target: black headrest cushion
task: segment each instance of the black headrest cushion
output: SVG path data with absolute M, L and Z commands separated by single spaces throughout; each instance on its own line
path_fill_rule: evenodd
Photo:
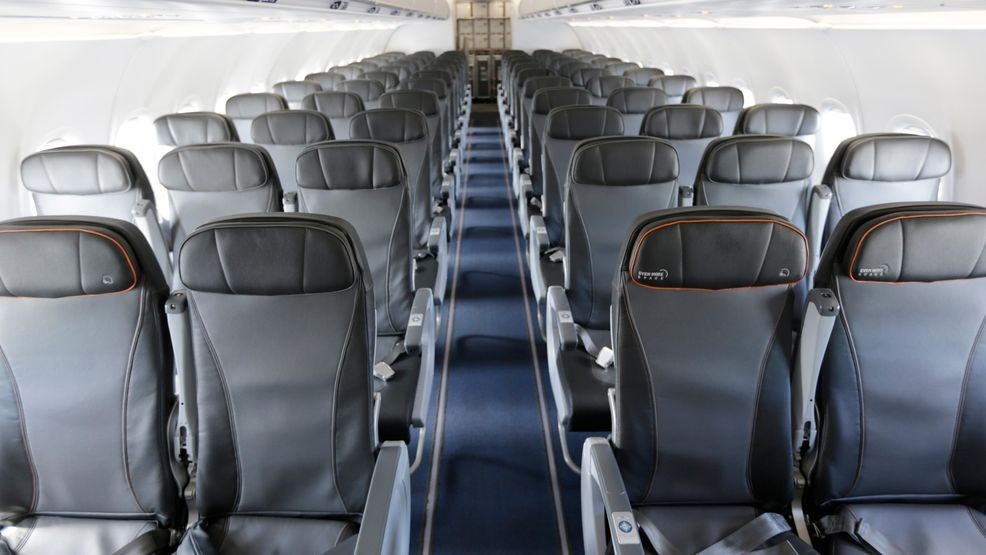
M 546 88 L 567 87 L 573 86 L 571 80 L 565 77 L 549 76 L 539 76 L 525 80 L 523 87 L 523 96 L 526 98 L 533 98 L 536 93 L 541 90 Z
M 717 110 L 698 105 L 674 104 L 653 108 L 646 114 L 643 122 L 641 134 L 668 140 L 686 140 L 709 139 L 719 137 L 722 133 L 723 124 L 721 116 Z
M 802 141 L 793 138 L 750 135 L 722 138 L 712 143 L 706 151 L 700 172 L 708 179 L 720 183 L 751 184 L 766 184 L 792 182 L 811 178 L 814 167 L 814 155 L 811 147 Z
M 303 107 L 307 110 L 317 111 L 325 115 L 330 118 L 340 118 L 351 117 L 364 110 L 364 105 L 362 99 L 356 93 L 339 91 L 321 91 L 306 96 L 303 100 Z
M 334 137 L 330 122 L 326 116 L 320 112 L 309 110 L 285 110 L 266 113 L 254 119 L 251 128 L 252 140 L 258 144 L 285 145 L 305 145 L 330 140 Z
M 626 262 L 630 278 L 634 283 L 648 288 L 718 290 L 796 284 L 806 275 L 809 257 L 807 240 L 803 232 L 778 215 L 769 212 L 735 208 L 708 208 L 706 207 L 653 213 L 641 219 L 632 238 L 629 258 Z
M 721 112 L 732 112 L 742 110 L 744 103 L 744 96 L 741 90 L 735 87 L 721 86 L 714 87 L 704 87 L 692 88 L 685 93 L 684 99 L 684 103 L 700 104 L 717 110 Z
M 585 105 L 587 106 L 566 106 L 554 109 L 547 116 L 545 127 L 545 137 L 562 140 L 578 140 L 609 135 L 620 135 L 624 132 L 622 116 L 616 109 L 607 107 Z
M 381 108 L 403 108 L 417 110 L 423 113 L 427 116 L 439 115 L 439 101 L 438 97 L 434 92 L 418 90 L 398 90 L 389 92 L 381 96 L 380 101 Z
M 428 132 L 428 125 L 424 114 L 418 111 L 404 108 L 381 108 L 360 113 L 353 117 L 350 124 L 350 136 L 355 139 L 365 139 L 401 143 L 426 139 Z
M 444 81 L 438 79 L 422 78 L 410 78 L 402 87 L 404 90 L 420 90 L 429 91 L 435 93 L 439 99 L 443 99 L 447 97 L 448 93 L 448 88 Z
M 401 186 L 405 181 L 405 171 L 399 151 L 393 146 L 385 142 L 360 140 L 328 142 L 308 147 L 297 158 L 297 184 L 299 188 L 307 189 L 354 190 L 361 189 L 377 189 Z
M 901 134 L 882 134 L 880 135 L 866 135 L 849 139 L 840 146 L 833 158 L 832 163 L 837 164 L 842 176 L 849 179 L 871 181 L 912 181 L 939 178 L 947 174 L 951 167 L 951 152 L 949 146 L 939 139 L 915 135 Z
M 613 90 L 608 98 L 607 105 L 614 108 L 625 114 L 643 114 L 648 112 L 651 108 L 667 104 L 667 96 L 664 91 L 650 87 L 627 87 Z
M 749 107 L 744 110 L 737 125 L 739 134 L 757 134 L 776 135 L 790 137 L 812 135 L 817 132 L 819 121 L 819 112 L 811 106 L 796 104 L 762 104 Z
M 352 229 L 338 219 L 312 215 L 239 216 L 206 224 L 190 235 L 181 248 L 178 262 L 181 281 L 189 290 L 213 293 L 248 295 L 288 295 L 326 293 L 347 289 L 353 285 L 359 272 L 358 257 L 354 249 Z
M 121 148 L 99 145 L 79 145 L 62 147 L 41 151 L 30 155 L 24 159 L 21 165 L 21 180 L 28 190 L 36 193 L 86 195 L 124 192 L 141 185 L 141 181 L 147 180 L 139 163 L 132 153 Z
M 159 163 L 158 174 L 161 185 L 170 190 L 207 192 L 238 191 L 258 188 L 271 183 L 275 172 L 268 153 L 261 146 L 239 143 L 221 143 L 178 147 L 165 155 Z
M 591 95 L 587 90 L 581 88 L 568 86 L 570 87 L 551 87 L 538 90 L 533 97 L 532 109 L 532 113 L 541 115 L 545 115 L 553 109 L 563 106 L 578 105 L 591 105 Z
M 226 113 L 230 118 L 245 119 L 252 119 L 266 112 L 288 109 L 288 105 L 285 99 L 280 95 L 273 93 L 244 93 L 229 98 L 226 103 Z
M 337 85 L 337 89 L 344 92 L 352 92 L 358 94 L 364 101 L 373 101 L 378 99 L 385 91 L 385 87 L 380 81 L 367 79 L 352 79 L 343 81 Z
M 663 141 L 649 137 L 628 136 L 589 139 L 579 144 L 573 156 L 571 164 L 571 182 L 589 185 L 622 186 L 646 185 L 671 182 L 677 179 L 679 172 L 677 152 L 671 145 Z
M 189 112 L 164 115 L 156 119 L 154 123 L 159 143 L 163 145 L 180 146 L 191 144 L 196 144 L 233 141 L 238 139 L 235 129 L 228 117 L 221 114 L 209 112 Z

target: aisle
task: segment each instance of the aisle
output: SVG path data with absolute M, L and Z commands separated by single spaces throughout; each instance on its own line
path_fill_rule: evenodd
M 467 142 L 465 197 L 453 247 L 458 253 L 458 270 L 452 269 L 450 297 L 444 308 L 444 326 L 451 326 L 450 351 L 440 344 L 437 359 L 435 405 L 427 463 L 415 477 L 413 550 L 438 554 L 487 553 L 570 553 L 573 524 L 561 516 L 578 502 L 578 478 L 565 468 L 556 450 L 543 349 L 538 339 L 524 263 L 519 251 L 523 238 L 513 217 L 506 162 L 495 105 L 476 105 Z M 567 511 L 563 510 L 560 479 L 564 484 Z

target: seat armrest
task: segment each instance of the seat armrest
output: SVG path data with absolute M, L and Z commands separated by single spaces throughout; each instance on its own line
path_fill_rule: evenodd
M 547 279 L 542 272 L 541 257 L 551 246 L 544 221 L 542 216 L 534 214 L 530 216 L 528 227 L 528 245 L 527 254 L 533 291 L 539 305 L 546 294 L 546 290 L 548 286 Z
M 133 205 L 132 212 L 134 223 L 146 238 L 147 238 L 164 275 L 170 285 L 173 271 L 170 255 L 170 241 L 166 240 L 153 203 L 145 199 L 140 199 Z
M 294 213 L 298 211 L 298 206 L 297 199 L 298 197 L 297 192 L 292 191 L 290 192 L 285 192 L 283 195 L 282 200 L 284 212 L 289 213 Z
M 439 195 L 439 201 L 446 201 L 450 197 L 452 186 L 453 180 L 451 175 L 443 173 L 442 178 Z
M 528 173 L 525 172 L 520 174 L 519 187 L 520 198 L 522 202 L 528 203 L 535 197 L 535 193 L 531 177 Z
M 604 553 L 644 555 L 636 520 L 616 460 L 609 442 L 605 438 L 594 437 L 586 440 L 583 446 L 581 484 L 582 523 L 585 553 Z M 607 545 L 607 538 L 612 538 L 612 545 Z
M 387 441 L 382 444 L 378 452 L 354 551 L 354 555 L 378 555 L 408 552 L 410 543 L 410 478 L 407 448 L 403 442 Z
M 825 185 L 817 185 L 812 188 L 812 193 L 806 227 L 806 234 L 809 241 L 810 256 L 809 287 L 813 286 L 813 278 L 819 263 L 822 247 L 822 240 L 833 195 L 831 189 Z
M 549 337 L 557 338 L 559 350 L 573 350 L 578 348 L 578 332 L 572 316 L 571 308 L 565 290 L 560 286 L 554 285 L 547 288 L 546 326 Z
M 405 349 L 410 353 L 420 354 L 420 364 L 414 399 L 411 412 L 411 425 L 420 428 L 424 428 L 429 410 L 434 377 L 437 324 L 435 301 L 431 290 L 423 289 L 416 292 L 412 307 L 405 338 Z
M 690 186 L 679 186 L 679 205 L 682 207 L 690 207 L 694 205 L 694 188 Z
M 197 424 L 196 385 L 194 378 L 194 354 L 192 350 L 192 340 L 186 291 L 180 290 L 171 294 L 165 304 L 165 309 L 174 357 L 176 377 L 176 389 L 178 393 L 178 421 L 180 444 L 190 462 L 195 462 L 197 454 Z
M 798 341 L 794 375 L 794 386 L 792 403 L 794 422 L 793 446 L 795 454 L 803 453 L 813 448 L 817 430 L 817 426 L 814 419 L 815 395 L 821 364 L 835 323 L 840 311 L 840 305 L 833 291 L 829 289 L 813 289 L 809 293 Z

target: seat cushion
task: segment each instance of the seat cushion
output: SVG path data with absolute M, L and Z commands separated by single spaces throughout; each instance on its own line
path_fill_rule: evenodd
M 986 514 L 965 505 L 899 504 L 856 504 L 842 507 L 839 514 L 861 520 L 880 533 L 901 551 L 913 555 L 944 553 L 959 554 L 986 553 Z M 836 535 L 831 538 L 829 551 L 833 553 L 855 554 L 868 552 L 844 535 Z
M 651 506 L 639 507 L 634 510 L 649 518 L 674 546 L 682 553 L 696 553 L 714 544 L 756 518 L 760 513 L 756 508 L 748 506 Z
M 266 516 L 232 516 L 210 521 L 206 524 L 201 521 L 185 535 L 178 549 L 179 555 L 194 555 L 210 551 L 201 544 L 206 541 L 218 555 L 277 555 L 320 554 L 357 533 L 357 526 L 351 522 L 333 520 Z
M 0 538 L 5 541 L 15 555 L 72 555 L 92 553 L 113 553 L 125 546 L 142 534 L 158 528 L 156 522 L 141 520 L 106 520 L 83 518 L 53 517 L 30 517 L 20 521 L 14 526 L 4 527 L 0 533 Z

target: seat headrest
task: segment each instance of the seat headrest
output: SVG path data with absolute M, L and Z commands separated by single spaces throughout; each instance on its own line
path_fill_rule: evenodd
M 288 109 L 288 105 L 285 99 L 280 95 L 273 93 L 246 93 L 244 94 L 239 94 L 229 98 L 226 103 L 226 113 L 229 117 L 239 119 L 252 119 L 264 113 L 268 112 Z
M 896 283 L 945 281 L 986 277 L 986 208 L 958 203 L 895 203 L 865 207 L 850 212 L 842 218 L 826 248 L 819 270 L 821 278 L 829 280 L 837 262 L 841 273 L 858 282 Z
M 579 144 L 573 155 L 570 168 L 570 179 L 572 183 L 591 185 L 620 186 L 630 186 L 647 185 L 672 182 L 677 179 L 679 172 L 677 152 L 669 143 L 649 137 L 626 136 L 589 139 Z
M 592 79 L 605 75 L 605 71 L 601 68 L 589 66 L 576 70 L 572 75 L 572 81 L 575 86 L 585 87 Z
M 742 110 L 744 103 L 744 97 L 742 91 L 737 88 L 725 86 L 719 86 L 715 87 L 701 87 L 689 89 L 685 94 L 683 101 L 684 103 L 697 104 L 712 108 L 721 112 L 732 112 Z
M 546 120 L 544 133 L 547 138 L 563 140 L 579 140 L 610 135 L 621 135 L 624 131 L 622 116 L 616 109 L 602 106 L 577 105 L 556 108 L 549 113 Z
M 423 113 L 427 116 L 432 116 L 439 115 L 439 101 L 438 97 L 434 92 L 418 90 L 399 90 L 388 92 L 381 96 L 380 101 L 381 108 L 405 108 L 419 111 Z
M 364 105 L 362 100 L 359 95 L 350 92 L 334 91 L 320 91 L 307 96 L 303 101 L 303 109 L 317 111 L 331 118 L 342 118 L 351 117 L 364 110 Z
M 552 76 L 552 72 L 548 69 L 541 67 L 531 67 L 520 71 L 516 74 L 515 81 L 517 85 L 523 86 L 527 80 L 535 78 Z
M 632 62 L 615 62 L 606 65 L 605 68 L 611 75 L 621 76 L 625 76 L 626 72 L 641 68 L 639 64 Z
M 743 184 L 763 184 L 782 183 L 810 179 L 814 168 L 814 155 L 811 147 L 802 141 L 793 138 L 752 135 L 739 135 L 715 140 L 706 150 L 700 169 L 702 175 L 713 182 Z
M 382 189 L 404 185 L 406 179 L 404 166 L 398 150 L 386 142 L 362 140 L 346 140 L 329 142 L 308 147 L 297 158 L 297 184 L 299 188 L 310 189 L 349 190 Z
M 665 75 L 663 70 L 656 68 L 643 68 L 630 69 L 624 73 L 624 76 L 629 78 L 639 85 L 648 85 L 653 78 Z
M 149 249 L 137 228 L 127 222 L 101 218 L 65 217 L 35 217 L 13 220 L 0 224 L 0 297 L 57 298 L 104 295 L 129 291 L 138 285 L 143 269 L 147 267 L 151 285 L 163 288 L 163 278 L 153 259 L 153 255 L 137 256 Z
M 568 78 L 553 76 L 542 76 L 524 80 L 523 91 L 524 98 L 533 98 L 538 91 L 546 88 L 571 87 L 572 83 Z
M 309 214 L 237 216 L 208 223 L 191 234 L 181 246 L 178 263 L 180 279 L 184 286 L 194 292 L 263 296 L 329 293 L 348 289 L 361 277 L 366 280 L 353 229 L 340 219 Z
M 428 125 L 427 120 L 423 113 L 413 110 L 402 108 L 382 108 L 363 112 L 353 117 L 350 124 L 350 136 L 355 139 L 364 139 L 398 143 L 404 143 L 428 138 Z
M 55 194 L 90 195 L 124 192 L 148 182 L 142 168 L 132 153 L 117 147 L 97 145 L 80 145 L 54 148 L 32 154 L 25 158 L 21 165 L 21 179 L 26 189 L 34 193 Z
M 319 72 L 306 75 L 304 80 L 318 83 L 322 90 L 333 90 L 342 81 L 346 80 L 346 76 L 340 73 L 332 72 Z
M 904 134 L 871 134 L 847 139 L 838 147 L 829 164 L 830 171 L 841 177 L 855 180 L 893 182 L 900 181 L 914 181 L 941 178 L 951 170 L 951 152 L 949 146 L 939 139 L 923 136 Z
M 798 104 L 761 104 L 747 108 L 741 113 L 737 126 L 737 132 L 743 134 L 752 134 L 775 135 L 789 137 L 812 135 L 817 132 L 819 121 L 819 114 L 817 110 L 810 106 Z
M 586 87 L 592 95 L 596 97 L 607 98 L 614 91 L 621 88 L 634 87 L 634 82 L 630 79 L 625 77 L 612 75 L 603 75 L 591 79 L 586 85 Z
M 414 78 L 427 79 L 437 79 L 442 81 L 449 86 L 453 83 L 453 76 L 450 72 L 438 69 L 432 68 L 416 72 L 413 76 Z
M 385 92 L 385 86 L 379 81 L 361 78 L 348 80 L 342 82 L 337 85 L 337 89 L 341 91 L 354 93 L 360 96 L 364 102 L 375 101 Z
M 217 144 L 191 145 L 176 148 L 162 157 L 158 169 L 159 183 L 168 190 L 203 192 L 240 191 L 255 189 L 270 184 L 275 174 L 272 162 L 266 150 L 256 145 L 236 143 L 221 143 Z
M 591 104 L 591 98 L 588 91 L 581 88 L 568 86 L 570 87 L 552 87 L 540 89 L 535 94 L 532 100 L 532 113 L 542 115 L 546 114 L 558 107 L 574 105 L 587 105 Z
M 723 124 L 721 116 L 718 111 L 699 105 L 672 104 L 653 108 L 644 117 L 641 134 L 667 140 L 686 140 L 709 139 L 719 137 L 722 133 Z
M 667 95 L 661 90 L 650 87 L 626 87 L 613 90 L 608 97 L 607 106 L 615 108 L 624 114 L 643 114 L 648 112 L 651 108 L 667 104 Z
M 803 232 L 782 217 L 767 211 L 730 207 L 695 207 L 649 213 L 637 221 L 624 254 L 623 263 L 633 284 L 652 289 L 720 290 L 797 284 L 806 275 L 808 268 L 808 242 Z
M 365 73 L 363 77 L 364 79 L 377 81 L 384 85 L 385 89 L 395 87 L 399 81 L 399 76 L 395 73 L 377 70 Z
M 697 86 L 697 81 L 694 77 L 687 75 L 663 75 L 652 78 L 649 83 L 649 86 L 664 90 L 668 96 L 672 96 L 683 97 L 687 91 Z
M 435 93 L 439 99 L 445 99 L 448 94 L 448 88 L 444 81 L 437 79 L 425 79 L 411 78 L 404 84 L 403 89 L 408 90 L 416 90 L 429 91 Z
M 234 141 L 238 140 L 234 126 L 228 117 L 217 113 L 207 112 L 191 112 L 170 114 L 159 117 L 154 121 L 158 142 L 163 145 L 174 146 L 182 146 L 190 144 L 196 144 Z
M 289 101 L 299 101 L 308 95 L 321 90 L 321 86 L 317 82 L 302 80 L 298 81 L 287 81 L 276 83 L 273 88 L 275 93 L 279 94 Z
M 357 79 L 363 74 L 363 70 L 357 67 L 345 66 L 336 66 L 329 69 L 329 72 L 342 74 L 348 79 Z
M 311 110 L 285 110 L 266 113 L 254 119 L 251 128 L 252 140 L 258 144 L 285 145 L 304 145 L 333 139 L 333 133 L 330 122 L 326 116 L 320 112 Z

